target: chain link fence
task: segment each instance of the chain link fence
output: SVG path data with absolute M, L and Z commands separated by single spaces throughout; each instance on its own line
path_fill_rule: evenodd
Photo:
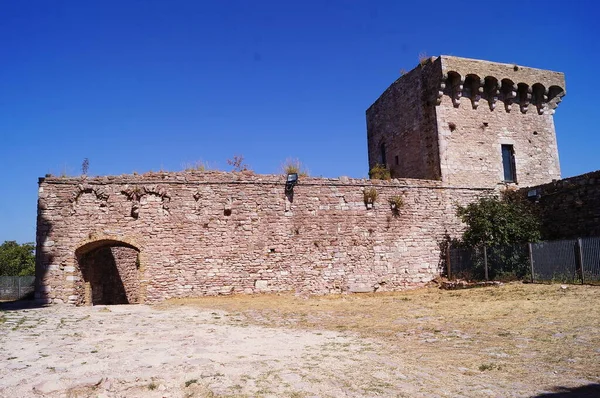
M 35 276 L 0 276 L 0 300 L 5 301 L 22 299 L 34 294 L 35 288 Z
M 600 237 L 586 238 L 541 242 L 503 246 L 467 248 L 460 248 L 450 247 L 447 259 L 446 270 L 447 276 L 451 279 L 482 280 L 529 280 L 533 282 L 549 281 L 569 283 L 600 283 Z

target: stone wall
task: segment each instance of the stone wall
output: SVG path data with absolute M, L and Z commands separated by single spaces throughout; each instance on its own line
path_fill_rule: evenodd
M 501 145 L 512 145 L 517 180 L 509 185 L 528 186 L 549 182 L 561 178 L 553 117 L 555 110 L 565 93 L 564 75 L 561 73 L 513 65 L 448 56 L 441 56 L 426 60 L 392 84 L 367 111 L 367 122 L 370 168 L 381 161 L 382 143 L 385 147 L 386 164 L 394 177 L 437 179 L 454 186 L 492 187 L 505 183 Z
M 169 298 L 222 294 L 291 291 L 306 293 L 322 293 L 355 291 L 394 290 L 422 285 L 438 274 L 442 256 L 440 247 L 447 237 L 457 237 L 463 227 L 455 216 L 455 204 L 466 204 L 487 190 L 445 187 L 441 182 L 410 179 L 375 182 L 365 180 L 302 178 L 291 196 L 284 193 L 284 176 L 255 175 L 251 173 L 187 172 L 88 178 L 41 178 L 39 186 L 37 251 L 38 298 L 48 301 L 90 305 L 92 299 L 85 291 L 81 260 L 87 254 L 104 247 L 126 246 L 138 250 L 137 283 L 122 279 L 139 290 L 139 302 L 155 302 Z M 375 187 L 379 197 L 371 210 L 364 204 L 364 187 Z M 397 194 L 405 204 L 395 214 L 387 201 Z
M 540 100 L 538 109 L 535 98 L 526 98 L 534 85 L 564 88 L 564 76 L 560 73 L 516 66 L 491 62 L 441 56 L 443 74 L 454 73 L 461 91 L 459 96 L 452 91 L 451 82 L 445 85 L 436 114 L 439 136 L 440 157 L 442 180 L 453 185 L 493 186 L 504 181 L 501 145 L 506 144 L 514 146 L 517 186 L 529 186 L 560 179 L 560 171 L 552 108 L 555 104 Z M 511 98 L 497 87 L 497 93 L 486 95 L 484 88 L 486 78 L 498 82 L 510 82 L 517 97 Z M 467 77 L 471 78 L 471 83 L 477 87 L 467 90 Z M 525 98 L 519 98 L 519 84 L 524 88 Z M 555 94 L 565 95 L 563 90 Z M 476 92 L 478 86 L 482 93 Z
M 532 195 L 532 200 L 537 197 L 537 203 L 542 214 L 544 239 L 560 239 L 595 236 L 600 236 L 600 170 L 582 175 L 565 179 L 542 185 L 525 189 L 524 193 Z

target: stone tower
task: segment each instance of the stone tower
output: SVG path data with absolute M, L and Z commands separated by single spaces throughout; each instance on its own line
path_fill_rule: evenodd
M 395 81 L 367 110 L 367 127 L 369 168 L 381 163 L 390 170 L 392 177 L 440 180 L 450 185 L 470 187 L 492 187 L 502 184 L 525 186 L 541 184 L 561 178 L 553 116 L 554 111 L 566 92 L 563 73 L 506 64 L 448 56 L 440 56 L 424 60 L 418 66 Z

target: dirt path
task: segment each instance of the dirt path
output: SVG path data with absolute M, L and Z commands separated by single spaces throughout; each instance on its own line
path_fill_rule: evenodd
M 416 358 L 387 349 L 385 344 L 373 339 L 359 338 L 354 332 L 343 332 L 260 327 L 248 324 L 245 317 L 188 306 L 176 306 L 166 309 L 138 305 L 132 306 L 60 307 L 27 309 L 0 312 L 0 397 L 183 397 L 248 396 L 293 397 L 453 397 L 457 396 L 492 397 L 530 396 L 544 391 L 540 386 L 499 379 L 489 372 L 475 372 L 471 369 L 447 369 L 442 375 L 437 367 L 429 366 L 427 357 Z M 581 386 L 590 380 L 580 380 Z
M 208 312 L 184 307 L 166 311 L 159 311 L 147 306 L 110 306 L 81 308 L 57 307 L 6 312 L 0 330 L 0 397 L 27 397 L 31 396 L 168 397 L 226 395 L 305 396 L 358 396 L 388 394 L 400 387 L 408 393 L 415 390 L 400 372 L 397 362 L 379 356 L 373 347 L 373 343 L 333 332 L 309 332 L 249 326 L 223 312 Z

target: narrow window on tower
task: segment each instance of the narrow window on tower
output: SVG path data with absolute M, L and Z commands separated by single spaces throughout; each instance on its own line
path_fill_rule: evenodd
M 516 174 L 515 161 L 514 150 L 513 145 L 501 145 L 504 176 L 504 182 L 516 182 Z
M 386 154 L 386 150 L 385 143 L 382 143 L 380 146 L 380 164 L 384 166 L 385 167 L 387 167 Z

